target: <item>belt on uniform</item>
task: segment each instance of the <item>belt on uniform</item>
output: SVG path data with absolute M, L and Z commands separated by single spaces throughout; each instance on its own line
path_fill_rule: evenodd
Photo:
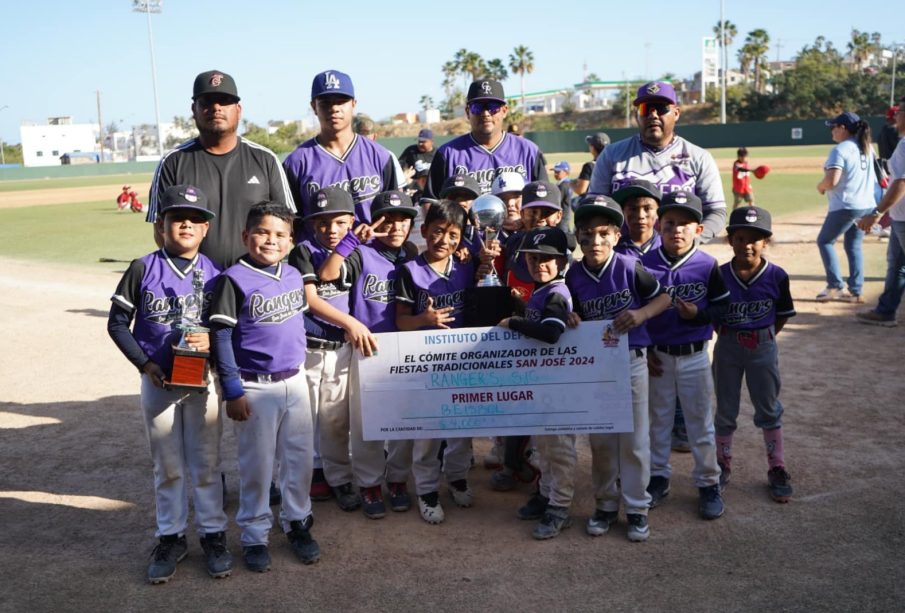
M 696 342 L 676 345 L 656 345 L 656 350 L 663 353 L 673 356 L 684 356 L 693 354 L 703 350 L 705 341 L 694 341 Z
M 299 373 L 299 369 L 292 369 L 274 373 L 258 373 L 246 371 L 240 371 L 240 377 L 243 381 L 261 383 L 261 384 L 274 383 L 282 381 L 291 378 Z
M 333 341 L 308 338 L 307 341 L 307 349 L 336 350 L 342 347 L 345 343 L 345 341 Z
M 770 326 L 758 329 L 738 329 L 723 325 L 720 325 L 717 329 L 718 335 L 734 335 L 739 341 L 746 340 L 756 340 L 760 342 L 774 339 L 774 327 Z

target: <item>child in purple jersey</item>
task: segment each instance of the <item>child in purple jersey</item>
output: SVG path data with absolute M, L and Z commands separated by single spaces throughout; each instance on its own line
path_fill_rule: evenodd
M 426 250 L 416 258 L 401 265 L 396 277 L 396 326 L 401 331 L 424 329 L 461 327 L 464 322 L 464 305 L 466 290 L 475 283 L 474 268 L 471 263 L 458 262 L 454 256 L 466 224 L 466 214 L 460 205 L 450 202 L 442 202 L 430 207 L 420 231 L 426 242 Z M 444 514 L 438 495 L 440 472 L 439 450 L 440 439 L 414 441 L 413 472 L 421 516 L 427 523 L 436 524 L 443 522 Z M 443 462 L 451 496 L 459 507 L 470 507 L 473 502 L 473 494 L 466 481 L 471 459 L 471 438 L 448 440 Z
M 179 343 L 182 336 L 176 325 L 182 323 L 183 309 L 194 309 L 205 321 L 214 278 L 220 273 L 219 267 L 198 252 L 214 215 L 208 208 L 206 197 L 197 187 L 177 184 L 166 189 L 162 195 L 156 230 L 162 238 L 163 248 L 131 263 L 113 295 L 107 330 L 119 348 L 141 373 L 141 403 L 154 471 L 158 544 L 154 550 L 148 572 L 150 583 L 165 583 L 175 574 L 177 563 L 187 556 L 186 532 L 188 517 L 187 486 L 191 475 L 196 524 L 205 554 L 208 573 L 215 578 L 231 574 L 232 558 L 226 547 L 225 532 L 227 524 L 219 475 L 221 423 L 218 406 L 207 389 L 199 393 L 168 388 L 166 383 L 173 359 L 171 346 Z M 202 351 L 208 351 L 209 334 L 194 332 L 183 336 L 189 346 Z M 195 271 L 202 271 L 204 279 L 204 304 L 196 305 L 193 284 Z
M 397 189 L 377 194 L 372 204 L 373 224 L 361 224 L 340 241 L 320 269 L 319 276 L 323 283 L 342 278 L 350 290 L 349 306 L 351 315 L 375 333 L 396 331 L 395 316 L 395 284 L 398 265 L 406 259 L 404 245 L 410 233 L 412 222 L 418 212 L 408 195 Z M 386 472 L 390 506 L 395 511 L 407 511 L 412 504 L 405 483 L 411 470 L 412 441 L 391 441 L 388 445 L 388 458 L 384 458 L 384 441 L 363 441 L 362 424 L 362 398 L 359 392 L 358 361 L 353 358 L 349 378 L 349 401 L 351 421 L 353 463 L 358 474 L 367 475 L 361 494 L 366 515 L 371 518 L 383 517 L 385 510 L 381 487 Z
M 777 502 L 786 503 L 792 495 L 791 477 L 785 469 L 782 429 L 783 408 L 779 400 L 780 378 L 776 337 L 789 318 L 796 314 L 789 288 L 789 278 L 785 271 L 763 258 L 762 254 L 772 235 L 770 213 L 758 207 L 751 206 L 734 209 L 730 216 L 727 236 L 735 257 L 720 268 L 730 293 L 729 311 L 722 317 L 714 350 L 713 371 L 717 403 L 716 426 L 717 459 L 721 469 L 721 485 L 728 483 L 731 474 L 732 444 L 739 411 L 741 383 L 745 379 L 754 409 L 754 425 L 762 430 L 769 468 L 767 478 L 771 497 Z
M 461 261 L 468 261 L 472 256 L 477 257 L 483 244 L 473 223 L 468 223 L 472 221 L 471 212 L 471 207 L 474 201 L 480 194 L 480 188 L 473 178 L 467 175 L 456 175 L 447 178 L 444 182 L 440 194 L 441 201 L 453 202 L 459 204 L 465 211 L 467 215 L 467 223 L 463 230 L 459 248 L 455 256 Z
M 658 210 L 663 245 L 657 250 L 649 252 L 641 258 L 642 264 L 656 276 L 672 298 L 672 307 L 646 323 L 652 346 L 648 353 L 650 399 L 651 477 L 648 489 L 653 509 L 669 492 L 671 438 L 677 399 L 682 405 L 694 463 L 692 476 L 699 491 L 699 511 L 704 519 L 716 519 L 725 512 L 719 485 L 720 468 L 717 464 L 711 398 L 713 386 L 707 347 L 713 332 L 711 322 L 717 321 L 727 306 L 729 294 L 715 258 L 697 249 L 696 238 L 703 232 L 701 200 L 691 192 L 679 191 L 664 195 Z
M 308 309 L 302 276 L 295 268 L 281 264 L 292 244 L 292 215 L 279 202 L 255 205 L 249 212 L 242 238 L 248 253 L 221 275 L 212 302 L 210 319 L 214 329 L 214 354 L 226 404 L 227 415 L 236 422 L 240 484 L 240 502 L 236 520 L 242 530 L 241 539 L 245 564 L 251 571 L 266 572 L 272 565 L 267 543 L 273 519 L 269 503 L 269 487 L 276 457 L 279 464 L 279 482 L 282 499 L 279 520 L 297 558 L 304 564 L 317 563 L 321 551 L 309 532 L 313 522 L 309 495 L 313 449 L 313 426 L 308 387 L 299 367 L 305 362 L 304 311 Z
M 525 306 L 524 316 L 513 316 L 504 319 L 497 324 L 551 344 L 556 343 L 566 328 L 566 322 L 572 310 L 572 301 L 563 279 L 568 263 L 568 242 L 565 233 L 558 228 L 540 227 L 527 233 L 520 249 L 525 258 L 528 271 L 535 283 L 535 290 Z M 569 511 L 574 491 L 574 470 L 576 462 L 575 435 L 543 435 L 533 437 L 538 453 L 541 474 L 537 491 L 516 513 L 524 520 L 541 519 L 532 532 L 533 537 L 540 540 L 552 538 L 571 525 Z
M 619 242 L 615 248 L 616 252 L 639 257 L 652 250 L 656 250 L 661 244 L 660 236 L 656 229 L 657 219 L 657 209 L 660 203 L 662 196 L 659 188 L 652 183 L 641 179 L 633 179 L 626 186 L 613 193 L 613 199 L 621 205 L 625 220 L 624 227 L 628 232 L 620 236 Z
M 586 194 L 580 198 L 575 214 L 578 241 L 584 258 L 569 270 L 565 280 L 573 298 L 576 313 L 584 320 L 612 320 L 616 331 L 629 337 L 633 432 L 613 434 L 589 434 L 592 457 L 591 475 L 596 507 L 595 513 L 586 524 L 586 532 L 592 536 L 604 535 L 617 520 L 621 501 L 625 507 L 628 539 L 634 542 L 647 541 L 650 533 L 647 515 L 651 498 L 646 490 L 650 475 L 647 348 L 651 343 L 644 324 L 647 320 L 660 314 L 670 306 L 670 300 L 655 277 L 634 257 L 616 252 L 624 217 L 616 200 L 602 195 Z

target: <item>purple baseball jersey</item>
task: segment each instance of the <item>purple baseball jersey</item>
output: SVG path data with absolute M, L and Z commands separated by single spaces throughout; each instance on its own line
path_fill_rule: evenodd
M 557 278 L 535 289 L 525 307 L 524 316 L 528 321 L 542 323 L 555 323 L 565 331 L 566 325 L 566 316 L 573 310 L 571 296 L 563 278 Z
M 337 186 L 349 192 L 355 202 L 357 221 L 371 223 L 370 209 L 372 200 L 379 192 L 399 188 L 401 179 L 396 174 L 396 164 L 390 152 L 375 142 L 355 135 L 353 142 L 342 157 L 338 157 L 319 145 L 315 137 L 304 142 L 284 160 L 283 165 L 296 203 L 303 215 L 311 214 L 312 210 L 311 196 L 323 187 Z
M 161 249 L 134 261 L 123 277 L 111 300 L 134 315 L 133 337 L 144 352 L 167 373 L 171 370 L 173 357 L 171 345 L 179 343 L 181 332 L 175 326 L 180 323 L 183 305 L 189 308 L 194 307 L 193 274 L 196 269 L 204 270 L 204 303 L 202 307 L 202 320 L 206 322 L 216 278 L 221 272 L 220 268 L 205 256 L 199 253 L 185 270 L 180 270 L 162 249 Z
M 463 264 L 450 257 L 444 273 L 438 273 L 432 268 L 421 254 L 416 258 L 401 265 L 396 278 L 396 301 L 411 304 L 413 314 L 418 315 L 426 310 L 428 298 L 433 298 L 433 309 L 453 307 L 452 315 L 455 320 L 447 325 L 451 328 L 463 327 L 464 323 L 464 307 L 466 290 L 474 285 L 474 267 L 472 263 Z
M 397 331 L 395 320 L 396 282 L 398 271 L 397 263 L 404 259 L 404 250 L 392 250 L 376 241 L 365 244 L 358 246 L 346 260 L 351 284 L 349 303 L 351 315 L 375 333 Z
M 566 282 L 576 304 L 575 310 L 583 320 L 603 320 L 616 318 L 622 311 L 638 309 L 649 302 L 663 291 L 657 278 L 644 269 L 640 261 L 632 256 L 614 252 L 604 265 L 597 271 L 588 268 L 583 260 L 576 265 L 570 268 L 566 276 Z M 629 345 L 632 349 L 648 347 L 651 343 L 645 323 L 630 330 L 628 334 Z
M 728 311 L 721 320 L 724 325 L 743 330 L 759 329 L 774 325 L 777 317 L 784 318 L 796 315 L 789 287 L 789 277 L 783 269 L 765 260 L 760 269 L 747 283 L 737 276 L 730 262 L 723 264 L 720 269 L 730 294 Z
M 505 132 L 498 144 L 491 149 L 483 147 L 468 133 L 443 144 L 437 151 L 432 162 L 425 193 L 431 197 L 437 197 L 444 180 L 451 176 L 467 174 L 474 178 L 481 188 L 481 194 L 490 193 L 493 179 L 502 172 L 516 172 L 525 177 L 525 182 L 547 180 L 546 163 L 542 153 L 534 143 L 526 139 Z
M 306 345 L 303 313 L 308 309 L 304 291 L 302 275 L 292 266 L 277 264 L 274 274 L 257 268 L 244 257 L 224 272 L 212 301 L 210 321 L 234 327 L 232 339 L 236 362 L 240 370 L 258 373 L 276 373 L 299 368 L 305 361 Z
M 623 232 L 619 241 L 614 249 L 618 253 L 629 255 L 639 258 L 650 251 L 658 249 L 662 243 L 659 233 L 655 231 L 650 239 L 641 245 L 637 245 L 631 240 L 626 227 L 623 227 Z
M 706 309 L 710 304 L 729 300 L 729 294 L 721 275 L 717 261 L 714 257 L 702 251 L 695 244 L 688 252 L 674 261 L 666 254 L 662 247 L 646 254 L 641 258 L 641 262 L 657 279 L 673 300 L 680 298 L 688 302 L 693 302 L 701 311 Z M 653 345 L 674 345 L 711 340 L 713 333 L 712 324 L 698 325 L 682 319 L 674 307 L 670 306 L 667 310 L 647 322 L 648 331 Z
M 301 274 L 306 283 L 313 282 L 318 296 L 343 313 L 349 313 L 349 283 L 344 265 L 339 278 L 332 281 L 319 281 L 317 274 L 324 262 L 332 252 L 321 245 L 314 238 L 307 238 L 298 243 L 289 256 L 289 264 L 296 268 Z M 325 321 L 308 311 L 304 317 L 307 338 L 322 340 L 344 342 L 345 338 L 345 333 L 343 329 Z

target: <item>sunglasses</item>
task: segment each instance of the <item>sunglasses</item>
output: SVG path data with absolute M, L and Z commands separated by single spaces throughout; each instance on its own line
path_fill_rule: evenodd
M 468 106 L 469 112 L 473 115 L 478 115 L 486 110 L 492 115 L 498 114 L 504 105 L 503 103 L 497 101 L 479 102 L 470 102 Z
M 645 117 L 650 115 L 652 111 L 656 111 L 658 116 L 663 116 L 671 110 L 672 106 L 671 104 L 663 102 L 643 102 L 638 105 L 638 112 L 640 116 Z

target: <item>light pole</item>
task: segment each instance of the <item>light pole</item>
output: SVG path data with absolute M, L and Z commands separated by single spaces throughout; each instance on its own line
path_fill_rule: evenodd
M 720 124 L 726 124 L 726 90 L 727 80 L 728 56 L 726 46 L 724 11 L 724 1 L 720 0 L 720 36 L 721 64 L 722 69 L 720 82 L 721 87 Z
M 156 125 L 158 144 L 158 151 L 161 159 L 163 155 L 163 144 L 161 130 L 159 107 L 156 78 L 156 68 L 151 23 L 151 13 L 160 14 L 162 11 L 162 6 L 163 0 L 133 0 L 133 11 L 145 13 L 147 17 L 147 22 L 151 63 Z
M 3 146 L 3 142 L 2 135 L 0 135 L 0 165 L 5 165 L 5 155 Z M 0 111 L 9 108 L 8 105 L 3 105 L 0 109 Z
M 893 41 L 892 46 L 892 50 L 893 60 L 890 93 L 890 107 L 895 106 L 895 86 L 896 78 L 897 60 L 900 44 Z

